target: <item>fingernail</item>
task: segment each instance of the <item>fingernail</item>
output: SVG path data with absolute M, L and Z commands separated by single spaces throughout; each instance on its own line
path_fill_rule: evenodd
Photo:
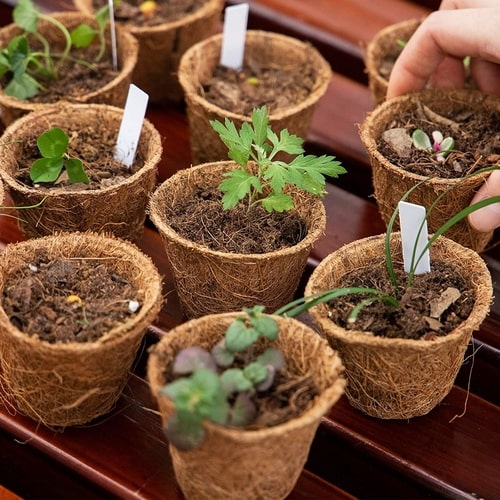
M 484 207 L 470 214 L 468 219 L 471 226 L 478 231 L 482 232 L 486 232 L 491 231 L 495 229 L 500 226 L 500 203 L 496 203 Z

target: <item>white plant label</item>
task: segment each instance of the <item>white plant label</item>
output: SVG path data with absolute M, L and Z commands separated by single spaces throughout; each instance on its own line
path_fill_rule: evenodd
M 400 201 L 398 205 L 399 209 L 404 266 L 405 272 L 410 272 L 412 264 L 412 259 L 417 260 L 422 254 L 423 250 L 428 242 L 428 232 L 425 207 L 403 201 Z M 418 263 L 413 274 L 421 274 L 430 272 L 430 256 L 429 249 L 427 249 Z
M 132 165 L 134 160 L 137 148 L 149 98 L 148 94 L 143 91 L 131 83 L 126 102 L 115 148 L 114 159 L 121 162 L 128 167 Z
M 248 18 L 249 6 L 247 3 L 243 3 L 228 7 L 225 10 L 220 61 L 220 65 L 237 70 L 242 69 L 245 47 L 245 42 Z
M 113 0 L 108 0 L 109 12 L 110 31 L 111 37 L 112 62 L 113 71 L 118 71 L 117 51 L 116 30 L 115 25 L 114 8 L 114 4 Z

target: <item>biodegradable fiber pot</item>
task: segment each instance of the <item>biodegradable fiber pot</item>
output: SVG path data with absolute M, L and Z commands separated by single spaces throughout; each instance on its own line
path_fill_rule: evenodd
M 298 479 L 308 455 L 311 443 L 321 419 L 342 395 L 345 382 L 341 376 L 343 368 L 338 356 L 319 335 L 302 323 L 290 318 L 275 317 L 279 325 L 279 338 L 273 345 L 282 351 L 288 372 L 312 377 L 318 389 L 318 394 L 303 414 L 277 426 L 251 430 L 225 427 L 206 422 L 207 435 L 201 446 L 189 451 L 180 451 L 173 446 L 169 447 L 177 480 L 186 498 L 207 499 L 221 498 L 234 500 L 253 498 L 280 499 L 288 495 Z M 179 350 L 191 346 L 198 346 L 210 349 L 223 337 L 226 329 L 240 312 L 207 316 L 189 321 L 172 330 L 157 344 L 153 347 L 149 358 L 147 372 L 152 394 L 157 400 L 164 426 L 173 411 L 173 405 L 167 397 L 160 394 L 160 390 L 165 385 L 174 356 Z M 266 341 L 258 344 L 259 351 L 270 343 Z
M 431 247 L 431 269 L 433 261 L 445 261 L 459 266 L 464 277 L 468 279 L 475 292 L 476 301 L 469 318 L 445 336 L 438 337 L 434 340 L 421 340 L 389 338 L 374 336 L 358 330 L 346 330 L 336 325 L 328 316 L 328 305 L 322 304 L 311 308 L 309 312 L 333 348 L 337 350 L 345 366 L 347 382 L 346 394 L 352 406 L 371 416 L 386 419 L 405 419 L 426 414 L 442 401 L 450 391 L 463 360 L 465 351 L 473 331 L 477 329 L 488 313 L 492 298 L 492 286 L 490 274 L 484 262 L 477 253 L 441 236 Z M 384 234 L 352 242 L 326 257 L 313 272 L 306 286 L 305 296 L 337 287 L 340 278 L 351 271 L 367 267 L 384 266 Z M 402 254 L 399 233 L 394 233 L 391 238 L 391 252 L 395 261 L 402 261 Z
M 35 186 L 29 186 L 18 181 L 16 177 L 19 153 L 25 145 L 25 138 L 36 137 L 53 127 L 60 127 L 71 137 L 72 133 L 90 129 L 93 132 L 115 130 L 117 135 L 123 115 L 123 109 L 100 104 L 88 105 L 69 105 L 54 107 L 30 113 L 7 127 L 1 139 L 3 145 L 0 172 L 6 190 L 17 207 L 32 206 L 40 203 L 39 207 L 20 210 L 18 214 L 20 227 L 27 238 L 48 235 L 56 231 L 81 231 L 110 232 L 116 236 L 136 241 L 142 237 L 148 196 L 154 188 L 156 181 L 158 164 L 161 158 L 162 148 L 160 134 L 148 120 L 144 121 L 135 159 L 141 157 L 144 162 L 143 166 L 131 176 L 125 177 L 114 183 L 96 189 L 62 188 L 39 189 Z M 85 158 L 80 158 L 85 164 Z
M 137 62 L 138 54 L 138 43 L 132 35 L 118 26 L 116 30 L 117 53 L 119 72 L 115 78 L 98 90 L 67 100 L 77 103 L 99 103 L 122 107 L 125 103 L 129 87 L 132 80 L 132 73 Z M 22 100 L 5 94 L 0 86 L 0 103 L 1 117 L 4 124 L 8 125 L 24 114 L 45 108 L 54 104 L 56 102 L 46 103 L 36 102 L 32 100 Z M 79 12 L 59 12 L 51 15 L 70 30 L 84 23 L 94 27 L 96 23 L 92 17 Z M 46 20 L 40 20 L 39 25 L 39 30 L 47 39 L 51 47 L 58 45 L 62 46 L 64 42 L 62 33 Z M 5 48 L 11 39 L 24 32 L 15 24 L 13 23 L 0 29 L 0 48 Z M 108 31 L 107 40 L 111 39 Z
M 416 30 L 422 21 L 414 18 L 394 24 L 388 26 L 379 31 L 367 46 L 365 54 L 365 65 L 369 83 L 369 87 L 372 95 L 372 100 L 375 106 L 381 103 L 386 99 L 386 97 L 390 72 L 395 61 L 403 47 L 399 42 L 407 42 Z
M 196 43 L 214 34 L 218 28 L 224 4 L 223 0 L 206 0 L 200 8 L 175 21 L 166 22 L 153 26 L 138 26 L 131 23 L 123 23 L 123 27 L 127 30 L 139 41 L 139 57 L 132 76 L 133 82 L 148 94 L 151 102 L 182 101 L 183 93 L 178 81 L 177 74 L 180 59 L 186 50 Z M 74 4 L 77 9 L 87 13 L 94 13 L 93 0 L 74 0 Z
M 45 256 L 49 259 L 94 259 L 118 275 L 125 277 L 138 290 L 142 291 L 143 299 L 139 312 L 121 324 L 113 327 L 97 340 L 90 342 L 50 343 L 40 340 L 39 335 L 24 333 L 11 323 L 2 305 L 0 309 L 0 339 L 2 347 L 0 354 L 0 398 L 4 404 L 48 426 L 67 426 L 84 424 L 109 411 L 114 405 L 127 381 L 129 372 L 147 327 L 155 318 L 160 308 L 162 299 L 161 278 L 152 261 L 131 243 L 112 237 L 90 233 L 65 233 L 8 245 L 0 259 L 0 292 L 7 287 L 12 276 L 41 256 Z
M 161 235 L 173 271 L 177 292 L 186 317 L 196 317 L 208 314 L 233 311 L 259 304 L 266 306 L 266 311 L 272 312 L 291 300 L 297 288 L 313 243 L 322 235 L 326 224 L 326 214 L 321 198 L 295 192 L 294 199 L 296 209 L 306 223 L 308 231 L 306 237 L 295 246 L 263 254 L 240 254 L 216 251 L 180 236 L 171 226 L 166 214 L 166 207 L 175 207 L 177 201 L 191 197 L 200 189 L 215 188 L 221 183 L 223 173 L 237 166 L 232 161 L 203 164 L 180 171 L 162 183 L 152 196 L 150 204 L 150 217 Z
M 190 135 L 190 141 L 193 164 L 225 160 L 227 156 L 227 148 L 210 125 L 211 119 L 223 122 L 226 117 L 233 121 L 238 130 L 244 121 L 250 122 L 250 116 L 241 115 L 214 105 L 203 96 L 203 85 L 212 75 L 219 62 L 222 42 L 222 34 L 217 34 L 195 45 L 185 52 L 179 66 L 178 76 L 185 95 Z M 302 67 L 307 63 L 316 69 L 316 81 L 313 89 L 305 100 L 287 109 L 270 110 L 270 124 L 273 130 L 285 129 L 301 138 L 307 137 L 315 105 L 326 91 L 331 79 L 331 70 L 329 64 L 313 46 L 290 37 L 274 33 L 262 31 L 248 30 L 246 34 L 245 53 L 245 61 L 251 61 L 262 66 L 292 68 L 300 74 Z M 255 108 L 260 106 L 264 103 L 256 103 Z
M 427 180 L 411 193 L 407 201 L 429 208 L 438 196 L 454 185 L 456 186 L 444 196 L 436 207 L 428 215 L 429 232 L 435 232 L 454 215 L 469 205 L 476 191 L 483 183 L 488 174 L 480 174 L 469 177 L 459 183 L 460 178 L 428 177 L 410 172 L 390 162 L 380 151 L 381 136 L 387 130 L 395 126 L 394 122 L 397 118 L 410 111 L 415 112 L 424 106 L 445 117 L 451 116 L 452 111 L 474 113 L 484 111 L 500 113 L 500 99 L 493 96 L 487 96 L 475 90 L 434 89 L 421 91 L 390 99 L 369 113 L 360 127 L 360 137 L 367 150 L 372 168 L 373 183 L 375 196 L 380 213 L 385 223 L 389 221 L 397 205 L 407 191 L 422 181 Z M 479 252 L 483 250 L 491 238 L 493 233 L 477 232 L 464 219 L 447 231 L 445 235 L 461 244 Z

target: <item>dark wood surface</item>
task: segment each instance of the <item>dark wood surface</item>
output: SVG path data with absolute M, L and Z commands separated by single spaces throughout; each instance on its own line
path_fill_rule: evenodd
M 318 429 L 306 467 L 290 499 L 400 498 L 500 498 L 500 391 L 500 299 L 496 299 L 488 318 L 477 332 L 465 363 L 450 394 L 429 415 L 407 421 L 384 421 L 368 417 L 353 409 L 344 398 L 334 407 Z M 148 222 L 140 247 L 153 258 L 164 277 L 166 302 L 156 322 L 148 331 L 133 374 L 117 406 L 110 414 L 87 426 L 55 432 L 0 407 L 0 486 L 25 498 L 119 498 L 176 499 L 182 497 L 175 480 L 159 418 L 144 379 L 144 369 L 148 346 L 155 342 L 171 328 L 182 321 L 167 260 L 159 236 Z M 250 27 L 282 32 L 313 42 L 329 60 L 335 73 L 328 91 L 316 110 L 307 144 L 310 153 L 328 152 L 341 158 L 349 173 L 329 187 L 325 203 L 328 215 L 327 231 L 312 253 L 304 279 L 322 258 L 345 243 L 385 231 L 372 198 L 371 175 L 366 155 L 357 133 L 357 126 L 372 107 L 363 66 L 363 48 L 377 31 L 387 25 L 407 18 L 423 16 L 437 5 L 435 1 L 367 0 L 250 0 Z M 160 168 L 159 182 L 190 163 L 187 122 L 182 104 L 148 109 L 148 115 L 164 138 L 164 153 Z M 499 298 L 500 256 L 497 246 L 483 253 L 495 283 L 495 295 Z M 12 219 L 0 218 L 0 241 L 2 245 L 23 239 Z M 11 21 L 11 8 L 0 3 L 0 25 Z M 62 1 L 38 2 L 48 10 L 69 7 Z

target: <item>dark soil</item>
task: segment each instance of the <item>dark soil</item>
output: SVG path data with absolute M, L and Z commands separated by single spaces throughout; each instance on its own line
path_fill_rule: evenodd
M 433 263 L 431 272 L 415 276 L 412 286 L 406 289 L 407 274 L 400 268 L 397 272 L 400 291 L 397 297 L 400 303 L 399 308 L 376 301 L 363 307 L 354 323 L 348 322 L 349 315 L 355 306 L 362 300 L 371 296 L 359 294 L 350 295 L 336 299 L 329 303 L 330 308 L 328 315 L 335 323 L 347 329 L 354 329 L 369 332 L 376 336 L 392 338 L 424 339 L 431 340 L 436 337 L 446 335 L 469 316 L 475 301 L 475 297 L 468 282 L 461 274 L 459 269 L 452 264 L 437 261 Z M 356 270 L 348 274 L 337 284 L 338 288 L 351 286 L 375 288 L 389 295 L 394 296 L 394 290 L 382 262 L 369 267 Z M 449 293 L 458 297 L 449 305 L 446 299 Z
M 35 185 L 38 190 L 65 190 L 69 189 L 94 190 L 110 186 L 119 183 L 139 170 L 144 166 L 144 159 L 138 150 L 135 160 L 130 169 L 126 168 L 123 164 L 113 158 L 114 150 L 117 138 L 118 130 L 113 130 L 108 127 L 105 120 L 97 121 L 85 127 L 79 127 L 77 132 L 67 129 L 63 130 L 70 138 L 68 149 L 69 156 L 80 159 L 84 165 L 84 169 L 90 181 L 89 185 L 81 183 L 71 183 L 64 169 L 58 180 L 54 183 L 42 183 Z M 32 163 L 41 156 L 36 143 L 38 136 L 34 134 L 23 139 L 23 146 L 18 156 L 18 170 L 16 174 L 16 180 L 28 186 L 33 186 L 29 173 Z
M 185 238 L 208 247 L 213 250 L 231 253 L 256 254 L 265 253 L 296 245 L 307 235 L 307 229 L 304 222 L 295 211 L 281 213 L 265 211 L 261 206 L 257 205 L 249 209 L 242 202 L 234 209 L 223 211 L 220 191 L 199 191 L 194 199 L 184 200 L 173 207 L 167 207 L 167 216 L 170 226 L 179 234 Z
M 129 309 L 130 301 L 142 302 L 142 296 L 124 277 L 114 274 L 98 259 L 70 259 L 48 260 L 46 256 L 36 259 L 23 269 L 8 279 L 2 295 L 2 305 L 12 324 L 25 333 L 31 335 L 37 335 L 40 339 L 50 343 L 89 342 L 96 340 L 111 329 L 136 314 Z
M 131 26 L 142 27 L 146 27 L 155 26 L 169 22 L 173 22 L 195 12 L 205 4 L 208 0 L 156 0 L 157 7 L 152 15 L 146 15 L 142 13 L 139 7 L 145 0 L 132 0 L 128 1 L 122 0 L 115 4 L 115 19 L 120 22 Z M 93 5 L 96 10 L 108 3 L 102 0 L 94 0 Z
M 402 133 L 410 137 L 415 129 L 422 129 L 430 137 L 433 131 L 438 130 L 442 133 L 444 137 L 451 136 L 455 141 L 454 150 L 442 161 L 438 161 L 435 154 L 412 147 L 405 148 L 405 154 L 398 151 L 381 137 L 377 141 L 382 155 L 395 165 L 407 171 L 424 176 L 436 176 L 450 179 L 464 177 L 475 171 L 500 161 L 500 112 L 482 112 L 466 110 L 442 116 L 422 105 L 416 112 L 401 113 L 388 125 L 387 130 L 396 129 L 401 129 Z
M 216 67 L 211 79 L 203 83 L 204 96 L 206 100 L 219 107 L 241 115 L 249 116 L 253 109 L 266 105 L 270 113 L 289 108 L 303 101 L 311 94 L 316 80 L 315 69 L 312 65 L 303 65 L 299 69 L 295 67 L 289 68 L 267 66 L 248 60 L 240 71 L 220 66 Z

